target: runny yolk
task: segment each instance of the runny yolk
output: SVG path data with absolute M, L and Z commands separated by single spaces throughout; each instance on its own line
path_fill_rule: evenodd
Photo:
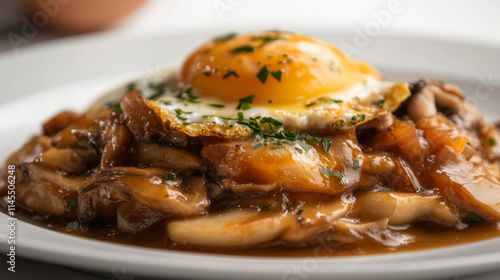
M 268 104 L 277 105 L 300 104 L 311 98 L 327 93 L 343 90 L 363 81 L 365 73 L 380 79 L 378 72 L 368 64 L 352 60 L 340 50 L 326 42 L 295 34 L 283 32 L 262 32 L 256 33 L 215 39 L 203 45 L 190 55 L 183 65 L 180 75 L 181 83 L 192 88 L 194 94 L 215 98 L 227 103 L 237 103 L 239 99 L 254 95 L 254 104 Z

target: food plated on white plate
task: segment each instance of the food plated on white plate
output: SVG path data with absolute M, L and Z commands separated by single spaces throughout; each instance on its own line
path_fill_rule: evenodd
M 478 109 L 467 103 L 458 87 L 427 78 L 412 83 L 387 81 L 369 64 L 353 60 L 329 43 L 289 32 L 267 31 L 248 34 L 227 34 L 203 44 L 188 57 L 180 69 L 132 82 L 99 100 L 84 113 L 62 112 L 43 125 L 43 134 L 33 138 L 7 159 L 6 166 L 16 166 L 16 199 L 26 210 L 25 217 L 37 219 L 39 224 L 50 224 L 52 229 L 102 240 L 167 249 L 254 255 L 297 256 L 312 255 L 316 244 L 336 248 L 331 255 L 354 255 L 413 250 L 460 244 L 499 236 L 500 200 L 498 128 L 483 119 Z M 9 174 L 6 170 L 0 185 L 0 195 L 8 196 Z

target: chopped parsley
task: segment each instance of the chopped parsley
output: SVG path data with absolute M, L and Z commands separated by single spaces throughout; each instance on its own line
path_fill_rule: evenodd
M 258 205 L 258 207 L 259 207 L 261 211 L 267 211 L 271 209 L 269 206 L 263 205 Z
M 385 102 L 385 101 L 383 98 L 379 100 L 378 105 L 379 108 L 382 108 Z
M 316 100 L 305 105 L 305 107 L 310 107 L 319 104 L 319 102 L 329 103 L 333 102 L 338 104 L 343 102 L 343 100 L 337 99 L 328 98 L 324 97 L 323 97 L 316 99 Z
M 321 172 L 322 174 L 330 177 L 334 177 L 340 179 L 340 181 L 341 185 L 345 186 L 348 185 L 348 179 L 343 177 L 339 172 L 330 170 L 330 169 L 325 168 L 321 168 Z
M 230 69 L 228 69 L 226 73 L 223 75 L 223 79 L 225 79 L 232 75 L 238 78 L 239 76 L 234 70 Z
M 253 149 L 256 149 L 262 147 L 263 144 L 261 143 L 259 143 L 255 145 L 254 144 Z
M 271 76 L 273 76 L 278 82 L 282 82 L 281 81 L 282 72 L 281 69 L 277 71 L 272 72 L 274 71 L 272 71 L 270 72 Z
M 229 51 L 230 53 L 235 54 L 241 52 L 252 52 L 254 51 L 254 47 L 250 45 L 243 45 L 234 48 Z
M 123 113 L 123 111 L 121 107 L 119 102 L 114 102 L 116 103 L 111 103 L 107 104 L 107 107 L 113 111 L 117 113 Z
M 260 120 L 260 123 L 269 123 L 276 126 L 282 126 L 283 124 L 283 123 L 273 118 L 269 117 L 265 117 Z
M 79 228 L 79 223 L 77 222 L 69 222 L 66 227 L 67 230 L 78 230 Z
M 474 223 L 478 223 L 483 221 L 483 218 L 479 216 L 473 212 L 468 212 L 467 215 L 467 220 L 468 218 L 469 222 Z
M 259 79 L 264 85 L 266 81 L 269 74 L 269 72 L 268 65 L 266 64 L 261 68 L 257 74 L 258 79 Z
M 240 122 L 244 121 L 244 116 L 242 112 L 238 112 L 237 115 L 238 115 L 238 119 Z
M 213 42 L 218 43 L 225 42 L 230 40 L 237 36 L 237 33 L 228 33 L 228 34 L 217 37 L 213 39 Z
M 303 213 L 303 209 L 302 208 L 298 210 L 296 214 L 299 215 L 301 215 Z
M 494 138 L 490 137 L 489 139 L 488 137 L 488 143 L 491 147 L 492 146 L 496 145 L 496 140 Z
M 332 142 L 333 141 L 329 138 L 324 138 L 322 142 L 323 144 L 324 150 L 328 153 L 330 149 Z
M 366 119 L 364 114 L 357 114 L 358 117 L 363 121 L 367 120 Z
M 188 118 L 181 116 L 184 114 L 192 114 L 192 112 L 188 112 L 184 111 L 183 110 L 178 108 L 174 110 L 176 114 L 176 117 L 181 120 L 184 121 L 188 120 Z
M 162 95 L 163 95 L 165 91 L 162 87 L 161 89 L 159 89 L 148 98 L 148 99 L 152 100 L 156 100 L 158 98 Z
M 190 88 L 184 92 L 181 92 L 176 96 L 179 100 L 186 101 L 190 103 L 201 103 L 198 96 L 193 95 L 191 92 L 191 88 Z
M 76 203 L 76 200 L 74 199 L 68 199 L 68 201 L 69 207 L 73 207 Z
M 303 150 L 297 147 L 295 147 L 295 149 L 298 153 L 302 154 L 303 152 Z
M 239 99 L 239 103 L 236 109 L 239 110 L 241 109 L 246 110 L 251 108 L 250 104 L 252 104 L 254 99 L 255 95 L 254 96 L 253 94 L 246 97 Z
M 350 119 L 353 121 L 357 120 L 356 119 L 356 116 L 355 115 Z
M 357 170 L 358 168 L 359 170 L 360 165 L 359 161 L 357 158 L 353 163 L 353 168 Z
M 281 82 L 282 71 L 281 69 L 276 71 L 270 71 L 267 64 L 261 68 L 257 74 L 257 77 L 264 85 L 266 81 L 269 75 L 270 75 L 276 80 L 279 82 Z
M 128 84 L 127 87 L 127 91 L 133 91 L 137 88 L 137 84 L 136 82 L 132 82 Z
M 211 76 L 211 72 L 209 71 L 205 71 L 203 72 L 202 72 L 205 76 L 210 77 Z
M 167 180 L 172 181 L 175 179 L 175 173 L 169 171 L 167 174 Z

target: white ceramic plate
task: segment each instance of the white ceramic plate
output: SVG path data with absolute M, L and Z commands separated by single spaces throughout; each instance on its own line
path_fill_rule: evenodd
M 126 270 L 131 275 L 184 278 L 245 279 L 265 278 L 294 279 L 405 279 L 443 278 L 494 270 L 500 266 L 500 238 L 460 246 L 409 253 L 337 258 L 266 258 L 229 256 L 174 252 L 119 245 L 75 237 L 51 231 L 20 221 L 18 225 L 18 254 L 25 257 L 57 263 L 81 269 L 107 273 Z M 0 96 L 0 128 L 1 134 L 0 161 L 4 162 L 7 155 L 17 148 L 31 135 L 38 133 L 43 122 L 62 109 L 82 110 L 103 92 L 125 82 L 131 77 L 151 73 L 162 67 L 178 65 L 190 50 L 214 34 L 165 35 L 130 38 L 102 36 L 84 37 L 46 44 L 22 50 L 17 54 L 11 54 L 0 57 L 1 89 Z M 497 108 L 500 103 L 498 68 L 500 61 L 500 48 L 453 42 L 428 41 L 421 38 L 397 38 L 377 37 L 353 56 L 359 59 L 370 61 L 386 75 L 388 79 L 413 81 L 423 77 L 432 77 L 458 84 L 470 95 L 469 100 L 478 105 L 491 121 L 500 116 Z M 348 34 L 333 34 L 326 32 L 302 32 L 338 44 L 353 44 L 353 36 Z M 7 229 L 3 225 L 0 229 L 0 244 L 3 252 L 7 249 Z M 0 224 L 5 225 L 7 216 L 0 214 Z

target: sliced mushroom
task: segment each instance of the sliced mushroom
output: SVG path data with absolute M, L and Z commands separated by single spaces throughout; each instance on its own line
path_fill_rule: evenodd
M 182 220 L 172 221 L 167 226 L 169 237 L 176 242 L 205 246 L 220 247 L 239 247 L 252 246 L 280 239 L 287 242 L 296 243 L 310 239 L 320 233 L 331 229 L 331 224 L 336 220 L 345 215 L 351 204 L 338 198 L 330 202 L 320 205 L 303 206 L 300 215 L 295 211 L 291 212 L 276 210 L 260 211 L 256 209 L 234 209 L 220 213 L 213 213 L 206 215 Z
M 424 195 L 409 193 L 369 193 L 363 194 L 357 197 L 355 212 L 354 216 L 364 221 L 374 221 L 387 219 L 389 225 L 401 226 L 414 223 L 418 221 L 431 221 L 448 226 L 454 226 L 458 221 L 458 217 L 453 208 L 446 203 L 442 197 Z

